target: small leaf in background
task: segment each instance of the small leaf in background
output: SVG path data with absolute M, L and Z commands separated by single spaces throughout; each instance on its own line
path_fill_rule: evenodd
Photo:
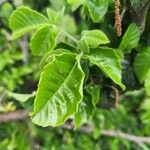
M 72 7 L 73 12 L 74 11 L 83 4 L 84 4 L 86 0 L 69 0 L 67 1 L 69 5 L 70 4 Z
M 140 82 L 143 82 L 145 79 L 150 69 L 150 47 L 143 49 L 141 53 L 140 51 L 139 55 L 138 53 L 135 59 L 134 64 L 133 63 L 134 70 Z
M 0 3 L 1 8 L 0 6 L 0 16 L 1 20 L 4 24 L 8 25 L 9 18 L 13 11 L 13 8 L 11 4 L 7 2 L 5 2 L 5 4 L 4 2 L 2 6 Z
M 12 14 L 10 18 L 10 28 L 12 29 L 13 33 L 13 37 L 14 39 L 18 38 L 26 33 L 45 25 L 48 25 L 49 24 L 49 20 L 44 16 L 36 11 L 33 10 L 27 7 L 22 6 L 22 7 L 17 8 Z
M 0 54 L 0 61 L 1 59 L 0 67 L 0 71 L 4 71 L 2 70 L 7 66 L 5 65 L 10 65 L 14 63 L 15 62 L 11 59 L 11 55 L 8 51 L 4 51 L 4 52 Z
M 44 69 L 39 82 L 37 93 L 34 104 L 34 111 L 32 114 L 32 121 L 37 124 L 44 127 L 47 126 L 57 126 L 61 125 L 67 120 L 69 116 L 73 114 L 77 111 L 79 103 L 80 103 L 83 97 L 83 86 L 84 74 L 81 68 L 80 63 L 80 55 L 76 56 L 76 55 L 72 53 L 66 52 L 54 57 L 53 61 L 47 64 Z
M 141 106 L 141 109 L 145 111 L 141 114 L 141 120 L 146 126 L 147 128 L 149 126 L 150 120 L 150 99 L 148 96 L 144 101 Z
M 27 101 L 31 98 L 35 96 L 36 92 L 35 91 L 30 94 L 22 94 L 18 93 L 8 92 L 8 96 L 13 98 L 17 100 L 18 101 L 23 103 Z
M 51 6 L 49 6 L 53 9 L 57 11 L 58 9 L 58 11 L 62 9 L 61 8 L 65 5 L 65 1 L 63 0 L 49 0 L 49 1 L 51 4 Z
M 104 48 L 106 47 L 102 48 L 103 47 L 99 48 L 91 49 L 90 54 L 88 55 L 86 55 L 89 59 L 91 63 L 96 65 L 109 77 L 124 90 L 125 90 L 125 87 L 122 82 L 121 77 L 122 70 L 121 65 L 121 61 L 117 55 L 116 54 L 114 50 L 110 48 Z
M 80 104 L 77 112 L 76 112 L 74 116 L 76 118 L 74 119 L 75 129 L 76 129 L 80 127 L 85 123 L 92 117 L 93 113 L 94 107 L 90 98 L 90 97 L 87 96 L 87 97 L 84 95 L 85 98 L 84 99 Z
M 150 98 L 149 97 L 145 99 L 141 106 L 141 109 L 145 110 L 149 110 L 150 112 Z
M 53 49 L 56 45 L 56 40 L 58 36 L 59 32 L 59 29 L 55 27 L 48 26 L 44 26 L 46 27 L 41 28 L 38 30 L 36 32 L 33 36 L 31 40 L 30 46 L 32 51 L 33 56 L 34 55 L 40 56 L 44 55 L 47 52 L 53 50 Z
M 90 119 L 93 117 L 93 114 L 96 107 L 96 105 L 100 97 L 99 98 L 100 94 L 100 87 L 95 85 L 89 85 L 85 87 L 86 92 L 84 94 L 84 99 L 80 104 L 78 110 L 75 114 L 75 121 L 74 119 L 75 129 L 76 129 L 80 127 Z
M 16 106 L 14 102 L 9 102 L 6 104 L 0 105 L 0 112 L 12 112 L 16 110 Z
M 58 11 L 57 11 L 47 8 L 47 14 L 49 18 L 50 22 L 50 23 L 55 24 L 59 23 L 62 19 L 64 14 L 65 9 L 63 6 L 62 10 Z
M 77 45 L 77 49 L 84 52 L 86 54 L 90 53 L 89 52 L 89 47 L 87 43 L 84 39 L 82 39 L 78 41 Z
M 150 96 L 150 68 L 149 71 L 145 80 L 145 83 L 144 84 L 147 96 Z
M 101 22 L 106 13 L 108 9 L 108 2 L 110 1 L 106 0 L 96 0 L 93 2 L 89 0 L 87 0 L 87 7 L 90 15 L 94 23 L 96 23 Z
M 61 21 L 59 23 L 59 27 L 66 32 L 72 35 L 75 35 L 77 30 L 77 28 L 76 23 L 74 18 L 68 15 L 65 15 Z M 63 37 L 63 34 L 62 35 Z
M 92 84 L 94 85 L 91 84 L 91 85 L 86 86 L 86 91 L 90 94 L 92 98 L 92 102 L 93 106 L 97 106 L 96 105 L 98 102 L 100 98 L 100 95 L 101 87 L 97 85 Z
M 92 125 L 93 129 L 93 134 L 92 132 L 94 139 L 98 139 L 101 133 L 101 129 L 104 128 L 105 118 L 103 113 L 100 109 L 96 108 L 94 112 L 93 123 Z
M 144 7 L 149 0 L 130 0 L 130 1 L 132 8 L 137 12 L 135 13 L 139 13 Z
M 96 47 L 101 44 L 105 44 L 110 43 L 109 39 L 108 38 L 105 34 L 106 33 L 104 33 L 100 30 L 88 30 L 90 31 L 86 30 L 82 32 L 82 38 L 81 39 L 85 41 L 88 45 L 95 47 Z
M 140 37 L 140 31 L 137 25 L 133 23 L 128 27 L 128 28 L 123 37 L 121 42 L 119 46 L 119 50 L 120 49 L 125 53 L 130 53 L 132 49 L 136 47 L 138 44 Z

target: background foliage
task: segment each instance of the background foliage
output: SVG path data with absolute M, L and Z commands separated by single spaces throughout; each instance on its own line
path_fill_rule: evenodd
M 122 1 L 123 6 L 122 10 L 127 7 L 122 23 L 122 36 L 118 37 L 114 27 L 115 19 L 114 14 L 115 4 L 113 0 L 97 0 L 93 1 L 79 0 L 70 0 L 66 1 L 62 0 L 36 0 L 16 0 L 0 2 L 0 94 L 0 114 L 15 111 L 19 109 L 32 112 L 34 100 L 40 75 L 40 70 L 39 63 L 41 58 L 34 55 L 42 56 L 47 51 L 47 47 L 41 44 L 43 37 L 36 35 L 45 33 L 46 38 L 45 42 L 49 49 L 53 49 L 56 45 L 54 37 L 57 37 L 57 28 L 50 29 L 46 24 L 43 29 L 38 29 L 38 32 L 32 34 L 32 30 L 27 34 L 16 40 L 12 40 L 12 33 L 11 29 L 17 30 L 24 25 L 12 18 L 13 24 L 9 26 L 9 19 L 14 10 L 18 7 L 23 5 L 28 6 L 46 16 L 46 9 L 49 8 L 48 12 L 48 16 L 52 23 L 56 23 L 60 20 L 59 27 L 72 37 L 62 33 L 57 40 L 58 48 L 65 47 L 71 49 L 74 53 L 74 39 L 80 39 L 77 45 L 78 49 L 82 51 L 92 63 L 85 60 L 80 63 L 85 75 L 84 84 L 84 97 L 75 116 L 74 123 L 71 118 L 63 126 L 55 128 L 49 127 L 42 128 L 32 123 L 30 118 L 20 121 L 1 123 L 0 128 L 0 149 L 5 150 L 31 150 L 29 149 L 37 150 L 74 149 L 93 150 L 97 149 L 108 150 L 108 149 L 115 150 L 119 149 L 136 150 L 146 150 L 150 149 L 150 145 L 142 143 L 135 143 L 128 140 L 103 135 L 103 130 L 117 130 L 138 136 L 150 136 L 150 58 L 150 50 L 149 46 L 150 30 L 149 25 L 150 17 L 150 13 L 147 8 L 146 14 L 141 10 L 146 10 L 145 5 L 148 1 L 141 4 L 138 0 L 131 0 L 129 6 L 129 1 Z M 122 83 L 118 77 L 121 73 L 112 66 L 106 64 L 105 71 L 101 65 L 94 57 L 98 53 L 105 58 L 102 60 L 107 63 L 106 56 L 111 58 L 109 64 L 115 64 L 118 68 L 118 57 L 122 60 L 121 64 L 122 68 Z M 51 14 L 55 14 L 51 9 L 58 11 L 62 14 L 64 5 L 65 9 L 63 18 L 59 15 L 55 18 L 51 18 Z M 66 59 L 66 63 L 71 61 L 67 59 L 67 53 L 62 56 L 58 56 L 57 60 L 62 59 Z M 72 64 L 81 58 L 75 59 L 73 54 L 70 56 Z M 115 100 L 119 93 L 119 105 L 117 110 Z M 82 73 L 79 66 L 77 70 L 80 75 L 78 79 L 82 80 Z M 22 33 L 13 33 L 14 38 L 19 37 Z M 135 20 L 137 13 L 141 14 L 138 22 Z M 32 21 L 36 22 L 40 21 L 37 15 L 36 19 L 31 18 Z M 44 59 L 41 63 L 41 68 L 46 65 Z M 99 43 L 101 45 L 98 49 L 90 47 L 98 47 Z M 75 124 L 75 132 L 71 127 Z M 130 11 L 132 12 L 131 17 L 128 16 Z M 43 18 L 44 22 L 47 23 L 47 19 Z M 49 29 L 51 34 L 46 36 L 49 32 Z M 125 84 L 126 90 L 123 91 Z M 109 71 L 113 72 L 111 76 Z M 42 47 L 43 51 L 39 51 Z M 31 36 L 34 34 L 34 38 Z

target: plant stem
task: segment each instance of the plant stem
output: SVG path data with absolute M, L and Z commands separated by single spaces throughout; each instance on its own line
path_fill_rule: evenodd
M 67 32 L 65 30 L 61 29 L 61 31 L 73 41 L 76 43 L 79 41 Z
M 76 43 L 79 41 L 67 32 L 58 26 L 56 25 L 52 25 L 52 26 L 57 28 L 68 37 L 73 41 Z

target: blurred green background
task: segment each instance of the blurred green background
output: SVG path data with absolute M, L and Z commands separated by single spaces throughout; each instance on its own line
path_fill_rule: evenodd
M 85 125 L 75 131 L 72 128 L 72 120 L 70 120 L 62 127 L 54 128 L 50 127 L 42 128 L 35 125 L 31 122 L 30 118 L 27 118 L 21 121 L 9 121 L 0 123 L 0 150 L 77 150 L 144 150 L 150 150 L 150 144 L 138 143 L 132 142 L 126 139 L 114 137 L 110 137 L 103 134 L 103 130 L 117 130 L 138 136 L 150 136 L 150 98 L 145 96 L 143 88 L 139 84 L 137 90 L 133 90 L 133 87 L 137 85 L 137 81 L 132 74 L 132 69 L 130 64 L 126 63 L 126 67 L 128 79 L 126 85 L 128 85 L 128 91 L 121 96 L 118 111 L 113 108 L 114 101 L 112 98 L 112 93 L 108 87 L 101 90 L 101 96 L 100 109 L 95 110 L 92 120 L 88 120 L 90 124 L 92 121 L 92 128 Z M 28 6 L 44 14 L 47 7 L 59 10 L 65 5 L 66 7 L 66 15 L 63 21 L 62 25 L 66 28 L 67 32 L 75 36 L 79 36 L 82 30 L 93 27 L 103 29 L 109 37 L 109 38 L 114 40 L 112 46 L 119 42 L 112 29 L 112 19 L 110 18 L 99 24 L 92 24 L 89 19 L 84 14 L 85 8 L 80 8 L 73 12 L 71 7 L 66 0 L 11 0 L 5 1 L 1 0 L 0 3 L 0 115 L 18 110 L 24 110 L 28 112 L 31 112 L 33 108 L 33 101 L 40 74 L 39 65 L 40 58 L 32 56 L 30 50 L 28 43 L 30 34 L 25 36 L 20 39 L 13 41 L 11 39 L 11 31 L 9 28 L 9 18 L 13 10 L 22 5 Z M 97 68 L 92 68 L 90 71 L 97 75 L 102 74 L 97 71 Z M 142 38 L 147 40 L 147 35 L 145 33 Z M 114 6 L 112 3 L 109 14 Z M 150 19 L 150 15 L 148 15 L 148 19 Z

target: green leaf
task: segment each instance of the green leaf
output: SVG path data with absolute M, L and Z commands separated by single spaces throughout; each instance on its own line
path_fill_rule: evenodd
M 85 41 L 88 45 L 95 47 L 96 47 L 100 44 L 106 44 L 110 42 L 106 35 L 105 36 L 105 32 L 104 34 L 101 30 L 89 30 L 91 31 L 85 30 L 87 31 L 83 31 L 82 34 L 82 38 L 81 39 Z
M 150 96 L 150 68 L 149 71 L 145 80 L 145 84 L 144 84 L 147 96 Z
M 27 7 L 21 6 L 23 7 L 19 7 L 17 10 L 16 9 L 13 13 L 10 18 L 10 28 L 12 29 L 13 33 L 13 38 L 15 39 L 23 35 L 28 32 L 33 31 L 31 30 L 36 29 L 42 26 L 48 25 L 49 24 L 49 20 L 46 17 L 39 13 Z
M 139 13 L 145 6 L 148 2 L 150 0 L 130 0 L 130 1 L 132 8 L 137 12 L 135 13 Z
M 88 55 L 89 51 L 89 47 L 87 43 L 84 39 L 82 39 L 78 41 L 77 45 L 77 49 L 84 52 L 86 54 L 87 53 Z
M 143 102 L 141 106 L 141 109 L 149 111 L 150 109 L 150 98 L 148 96 Z
M 104 48 L 103 47 L 99 48 L 91 49 L 90 54 L 85 56 L 87 56 L 87 57 L 90 61 L 92 63 L 96 65 L 109 77 L 117 84 L 120 85 L 123 90 L 125 89 L 125 87 L 122 83 L 121 78 L 122 69 L 121 68 L 121 61 L 117 55 L 116 54 L 114 50 L 109 48 Z
M 85 123 L 92 117 L 94 109 L 94 107 L 92 103 L 92 101 L 90 95 L 87 94 L 86 96 L 84 93 L 84 99 L 80 104 L 78 110 L 75 114 L 74 117 L 75 117 L 74 119 L 75 129 L 79 128 L 81 126 Z
M 74 11 L 81 5 L 85 3 L 85 0 L 68 0 L 68 2 L 67 0 L 68 4 L 72 5 L 72 10 Z
M 78 108 L 78 106 L 81 101 L 83 97 L 83 85 L 84 75 L 80 65 L 80 55 L 76 56 L 75 54 L 67 52 L 65 54 L 65 52 L 61 54 L 54 57 L 53 61 L 52 61 L 46 65 L 40 79 L 38 87 L 37 93 L 34 104 L 34 111 L 32 114 L 32 121 L 37 124 L 44 127 L 47 126 L 57 126 L 61 125 L 66 121 L 68 117 L 76 112 Z
M 101 22 L 108 9 L 108 2 L 110 1 L 106 0 L 96 0 L 93 2 L 89 0 L 87 2 L 87 7 L 90 15 L 94 23 L 96 23 Z
M 13 98 L 20 102 L 25 102 L 29 100 L 31 98 L 35 96 L 36 92 L 32 92 L 31 94 L 24 94 L 16 93 L 8 92 L 8 96 Z
M 96 85 L 90 85 L 86 86 L 84 95 L 84 99 L 80 104 L 78 110 L 75 114 L 75 121 L 74 119 L 75 129 L 77 129 L 78 128 L 88 121 L 88 120 L 92 118 L 94 111 L 96 107 L 96 105 L 99 99 L 100 93 L 100 87 Z
M 61 42 L 57 44 L 56 49 L 64 49 L 72 52 L 75 53 L 77 52 L 77 50 L 75 46 L 68 43 L 62 42 Z
M 60 55 L 62 53 L 69 53 L 69 50 L 67 48 L 69 47 L 66 47 L 66 49 L 64 48 L 65 49 L 61 48 L 57 48 L 56 50 L 52 51 L 50 51 L 43 56 L 40 62 L 40 66 L 41 70 L 43 70 L 45 66 L 49 63 L 53 61 L 54 57 Z M 70 46 L 69 48 L 71 48 Z
M 75 114 L 75 118 L 74 122 L 75 126 L 75 129 L 79 128 L 81 126 L 93 117 L 93 114 L 96 107 L 96 105 L 99 99 L 100 93 L 100 87 L 96 85 L 87 85 L 85 89 L 86 91 L 84 95 L 84 100 L 80 103 L 77 113 Z
M 92 98 L 92 102 L 93 106 L 97 106 L 96 105 L 100 98 L 100 91 L 101 87 L 97 85 L 93 85 L 95 84 L 91 85 L 93 84 L 89 85 L 86 87 L 86 91 L 90 94 Z
M 69 16 L 70 15 L 65 15 L 61 21 L 60 20 L 59 26 L 61 29 L 68 33 L 72 35 L 76 35 L 77 28 L 76 23 L 73 17 Z M 63 33 L 62 36 L 64 36 L 64 33 L 62 32 Z
M 137 54 L 136 58 L 135 59 L 134 64 L 133 66 L 136 74 L 140 82 L 143 82 L 145 79 L 150 69 L 150 47 L 147 48 L 143 50 L 142 51 L 141 53 Z
M 33 36 L 31 40 L 30 46 L 32 51 L 33 56 L 34 55 L 40 56 L 44 55 L 47 52 L 53 50 L 53 49 L 56 45 L 56 40 L 58 36 L 59 33 L 59 29 L 58 28 L 49 26 L 44 26 L 46 27 L 41 28 L 38 30 L 37 31 Z
M 47 14 L 49 18 L 50 22 L 50 23 L 55 24 L 59 23 L 62 19 L 63 17 L 65 8 L 63 6 L 62 10 L 58 11 L 57 11 L 47 8 Z
M 140 38 L 140 31 L 137 25 L 133 23 L 128 27 L 128 28 L 123 37 L 121 42 L 119 46 L 119 50 L 120 48 L 123 52 L 127 53 L 130 53 L 132 49 L 136 47 Z
M 144 124 L 149 124 L 150 122 L 150 99 L 148 96 L 143 102 L 141 106 L 141 109 L 144 110 L 144 111 L 141 116 L 141 119 Z
M 101 109 L 97 108 L 96 108 L 94 112 L 92 125 L 93 129 L 93 137 L 96 139 L 98 139 L 101 133 L 101 130 L 104 128 L 106 128 L 105 125 L 106 127 L 105 123 L 105 119 L 104 115 L 105 115 L 102 111 Z

